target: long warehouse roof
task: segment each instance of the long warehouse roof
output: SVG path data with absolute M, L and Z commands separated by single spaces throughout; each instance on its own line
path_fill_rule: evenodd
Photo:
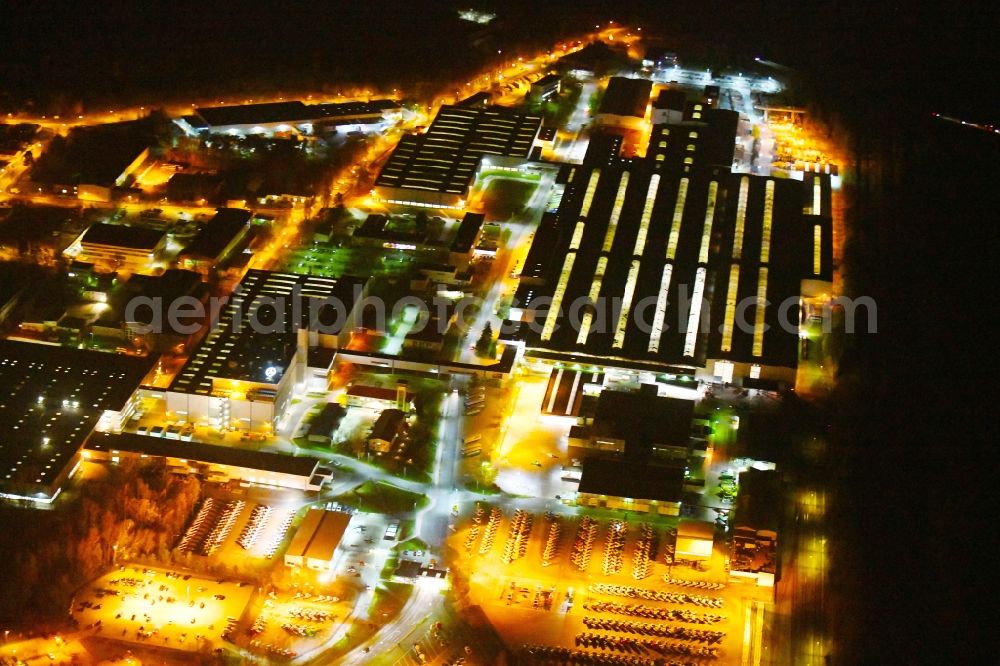
M 528 157 L 541 123 L 541 117 L 521 113 L 502 107 L 470 108 L 446 105 L 442 107 L 425 134 L 404 136 L 383 168 L 376 182 L 377 186 L 409 188 L 455 194 L 464 194 L 474 176 L 477 164 L 484 154 L 524 157 Z

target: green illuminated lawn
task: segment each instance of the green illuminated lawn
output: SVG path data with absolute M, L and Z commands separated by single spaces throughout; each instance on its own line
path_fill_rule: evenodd
M 511 178 L 497 178 L 490 180 L 482 195 L 483 207 L 489 219 L 505 220 L 522 212 L 537 187 L 537 181 L 524 180 Z
M 288 272 L 334 278 L 345 275 L 370 276 L 381 274 L 396 274 L 405 272 L 410 264 L 409 259 L 380 248 L 356 247 L 336 247 L 320 245 L 313 245 L 291 251 L 284 268 Z
M 398 614 L 413 590 L 413 585 L 391 582 L 385 582 L 374 590 L 372 602 L 369 611 L 369 618 L 380 621 L 386 621 Z
M 382 482 L 367 481 L 353 490 L 338 497 L 336 501 L 356 508 L 360 510 L 373 513 L 394 514 L 409 512 L 424 505 L 427 500 L 425 496 L 403 490 Z

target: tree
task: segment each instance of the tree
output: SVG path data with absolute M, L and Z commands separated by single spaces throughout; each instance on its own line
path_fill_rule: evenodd
M 487 322 L 484 326 L 480 337 L 475 346 L 475 349 L 478 354 L 485 357 L 490 356 L 493 348 L 493 333 L 491 323 Z
M 428 216 L 425 211 L 421 210 L 415 214 L 414 221 L 416 230 L 418 234 L 424 235 L 428 232 L 429 220 Z

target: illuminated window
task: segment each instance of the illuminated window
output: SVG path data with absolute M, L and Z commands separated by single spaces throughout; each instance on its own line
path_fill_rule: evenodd
M 576 224 L 569 248 L 571 250 L 579 249 L 585 227 L 585 222 L 581 219 Z
M 755 379 L 759 379 L 761 372 L 761 366 L 757 364 L 753 364 L 750 369 L 750 378 Z
M 815 176 L 813 180 L 813 200 L 812 215 L 821 215 L 821 193 L 822 195 L 821 179 L 819 176 Z
M 768 180 L 766 185 L 763 217 L 761 246 L 760 263 L 765 264 L 769 262 L 770 242 L 771 238 L 774 190 L 774 180 Z
M 613 342 L 613 347 L 617 348 L 621 348 L 624 342 L 625 332 L 635 289 L 640 266 L 640 262 L 637 258 L 632 260 L 628 275 L 619 318 Z
M 694 139 L 698 138 L 698 132 L 696 131 L 693 131 L 689 132 L 688 136 L 690 139 Z
M 658 143 L 658 147 L 662 148 L 666 148 L 667 144 L 667 142 L 665 141 L 661 141 Z
M 688 144 L 685 149 L 689 152 L 694 152 L 696 148 L 695 144 Z
M 739 276 L 740 269 L 738 263 L 733 263 L 731 266 L 728 285 L 721 346 L 721 351 L 731 351 L 735 314 L 737 303 Z
M 692 114 L 692 118 L 695 119 L 700 119 L 701 117 L 701 113 L 699 112 L 695 112 Z
M 822 254 L 821 250 L 822 236 L 822 230 L 820 225 L 814 225 L 814 245 L 813 268 L 814 275 L 818 275 L 821 273 L 822 265 Z
M 673 260 L 675 256 L 683 214 L 689 182 L 689 178 L 682 178 L 679 185 L 678 193 L 673 216 L 670 234 L 668 239 L 667 256 L 668 260 Z
M 706 278 L 706 270 L 703 266 L 696 270 L 696 278 L 691 301 L 691 309 L 688 314 L 688 319 L 683 356 L 693 356 L 695 351 L 696 344 L 704 293 L 705 282 Z
M 561 274 L 557 284 L 543 328 L 541 339 L 545 341 L 549 340 L 553 334 L 561 302 L 564 296 L 573 267 L 575 261 L 576 253 L 571 251 L 566 256 Z
M 693 158 L 689 156 L 684 159 L 684 164 L 689 165 L 693 164 Z
M 737 210 L 736 223 L 732 255 L 733 259 L 739 259 L 741 255 L 742 249 L 749 184 L 749 177 L 743 176 L 740 182 L 740 187 Z
M 621 212 L 623 205 L 629 179 L 629 172 L 622 173 L 619 185 L 611 214 L 609 220 L 605 238 L 603 243 L 602 250 L 604 253 L 610 252 L 612 246 Z
M 694 108 L 695 111 L 701 111 L 703 107 L 702 106 L 701 104 L 695 104 L 693 108 Z
M 660 133 L 664 136 L 668 136 L 670 132 L 671 131 L 667 128 L 665 127 L 661 129 Z
M 644 207 L 640 219 L 640 225 L 637 233 L 635 245 L 633 251 L 633 256 L 639 256 L 643 255 L 650 220 L 658 191 L 660 176 L 655 173 L 651 178 L 647 192 Z
M 699 254 L 699 263 L 707 263 L 711 235 L 714 217 L 714 210 L 716 205 L 718 185 L 716 181 L 711 181 L 709 186 L 706 213 L 703 228 L 703 234 Z
M 656 155 L 656 161 L 660 162 L 664 161 L 665 155 L 661 153 Z
M 599 257 L 597 266 L 588 297 L 591 303 L 596 303 L 598 297 L 600 293 L 601 286 L 608 262 L 607 257 Z M 584 344 L 588 337 L 593 321 L 593 311 L 589 310 L 584 314 L 578 334 L 577 343 Z
M 763 341 L 765 325 L 765 314 L 768 272 L 766 267 L 759 268 L 758 287 L 756 301 L 756 307 L 752 353 L 756 357 L 762 356 L 763 350 Z
M 592 173 L 588 183 L 580 213 L 580 217 L 586 217 L 589 213 L 590 206 L 591 206 L 601 173 L 599 169 L 595 169 Z
M 658 352 L 660 339 L 662 336 L 665 317 L 665 312 L 668 302 L 668 294 L 671 282 L 672 270 L 672 264 L 665 264 L 663 272 L 660 287 L 657 297 L 656 307 L 649 341 L 648 350 L 651 354 Z

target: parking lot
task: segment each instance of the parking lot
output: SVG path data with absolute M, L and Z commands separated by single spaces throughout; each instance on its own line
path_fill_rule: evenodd
M 529 645 L 583 651 L 594 649 L 647 659 L 695 659 L 722 662 L 741 653 L 743 612 L 753 600 L 767 599 L 767 591 L 746 585 L 728 583 L 720 545 L 711 560 L 696 569 L 684 564 L 671 564 L 674 540 L 669 521 L 639 516 L 611 517 L 502 511 L 481 502 L 478 514 L 461 518 L 450 543 L 459 554 L 456 565 L 466 569 L 471 583 L 471 597 L 483 608 L 511 648 Z M 569 659 L 569 653 L 547 653 L 540 647 L 534 656 Z
M 264 601 L 263 606 L 247 630 L 249 637 L 247 645 L 252 652 L 280 659 L 290 659 L 300 654 L 304 654 L 322 645 L 331 637 L 335 629 L 345 621 L 350 612 L 350 605 L 338 596 L 331 594 L 314 594 L 303 592 L 274 595 Z
M 76 594 L 70 613 L 82 629 L 92 629 L 96 634 L 112 639 L 192 651 L 221 647 L 228 624 L 233 623 L 242 616 L 255 591 L 249 584 L 214 580 L 171 570 L 130 565 L 118 568 L 97 579 Z

